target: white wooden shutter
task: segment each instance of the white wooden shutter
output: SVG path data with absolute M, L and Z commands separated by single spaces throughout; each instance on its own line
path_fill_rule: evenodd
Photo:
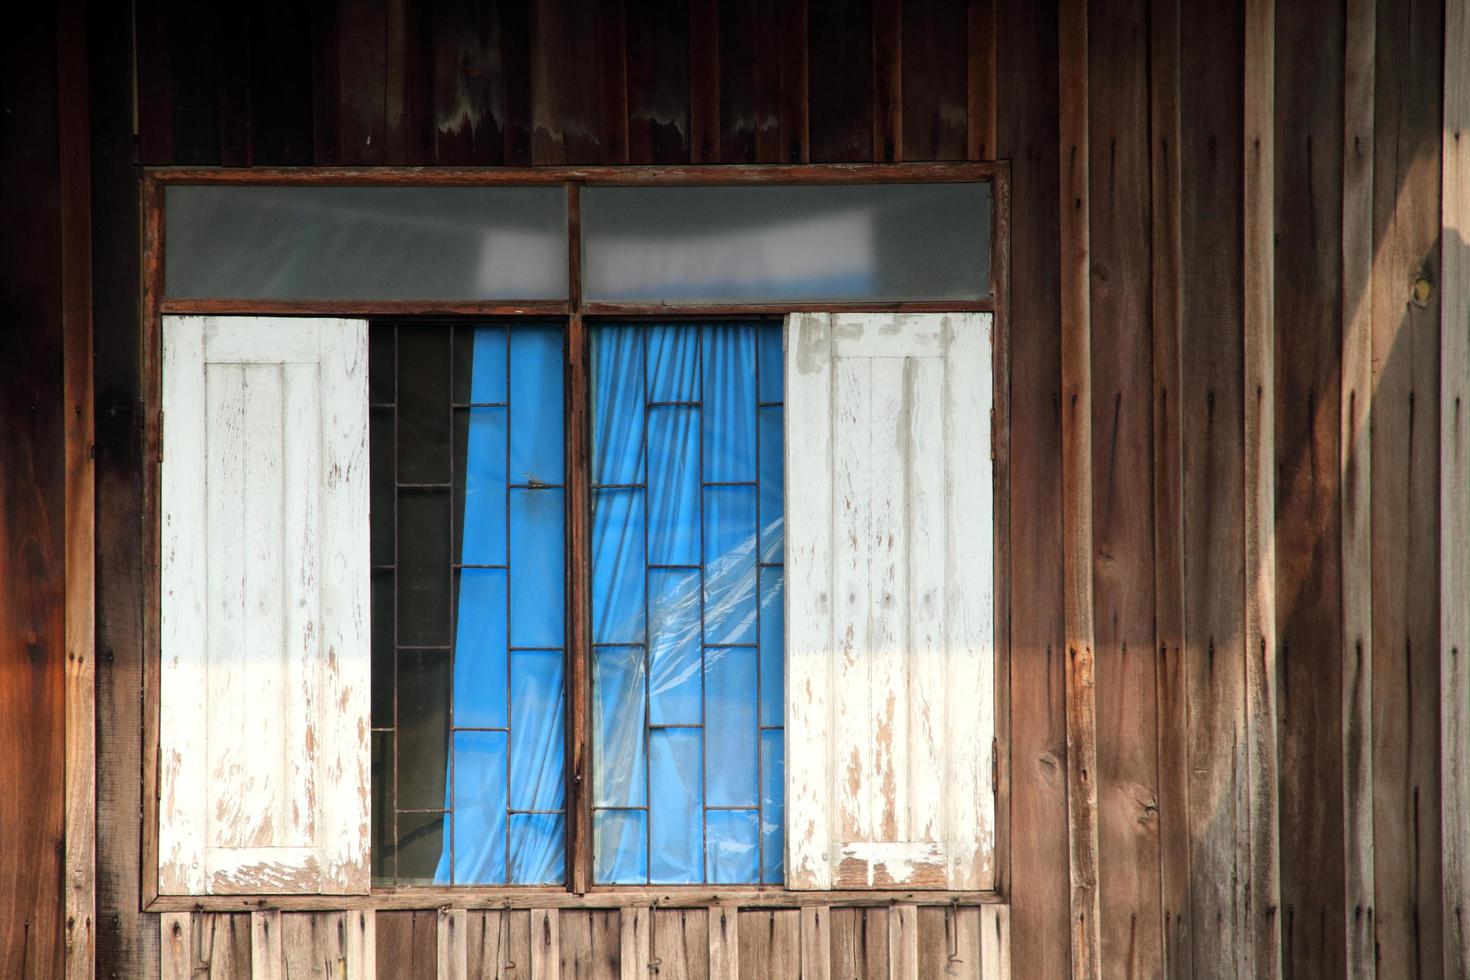
M 361 893 L 369 888 L 369 624 L 367 327 L 359 320 L 169 316 L 163 319 L 163 400 L 159 863 L 162 894 Z
M 993 882 L 994 802 L 991 767 L 994 720 L 993 497 L 990 427 L 992 392 L 991 315 L 808 314 L 789 317 L 786 331 L 787 885 L 800 889 L 903 888 L 990 889 Z

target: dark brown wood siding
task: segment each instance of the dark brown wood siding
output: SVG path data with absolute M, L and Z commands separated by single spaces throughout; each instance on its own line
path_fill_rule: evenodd
M 1247 105 L 1245 1 L 1099 0 L 1062 6 L 1018 0 L 624 0 L 337 0 L 87 5 L 96 453 L 97 974 L 146 977 L 158 971 L 159 917 L 138 912 L 143 610 L 138 166 L 487 166 L 1009 160 L 1010 498 L 1008 811 L 1000 865 L 1018 975 L 1066 976 L 1072 966 L 1071 882 L 1091 873 L 1098 884 L 1102 976 L 1232 977 L 1263 931 L 1279 933 L 1279 950 L 1252 964 L 1262 975 L 1333 976 L 1441 977 L 1443 969 L 1439 715 L 1439 306 L 1444 0 L 1274 1 L 1269 105 Z M 62 955 L 64 517 L 62 126 L 58 93 L 66 64 L 55 10 L 44 3 L 13 14 L 0 41 L 3 310 L 0 350 L 0 972 L 54 976 Z M 1098 866 L 1080 869 L 1070 844 L 1064 559 L 1076 553 L 1091 563 Z M 1060 289 L 1085 273 L 1090 351 L 1091 547 L 1064 549 L 1063 417 L 1063 328 Z M 837 909 L 829 926 L 833 975 L 882 975 L 890 958 L 887 910 Z M 1273 254 L 1264 274 L 1249 262 L 1248 120 L 1269 119 Z M 606 976 L 619 936 L 616 912 L 565 912 L 559 939 L 565 970 Z M 742 969 L 783 970 L 798 913 L 747 910 L 735 917 Z M 378 916 L 379 965 L 433 963 L 440 922 L 432 910 Z M 1274 566 L 1267 651 L 1251 650 L 1245 628 L 1261 569 L 1247 566 L 1246 510 L 1265 507 Z M 659 954 L 704 977 L 715 911 L 659 911 Z M 250 917 L 195 916 L 196 964 L 248 960 Z M 1275 753 L 1265 761 L 1249 754 L 1251 656 L 1272 666 Z M 1269 398 L 1249 389 L 1248 303 L 1271 296 Z M 1251 870 L 1271 866 L 1248 847 L 1269 847 L 1279 873 L 1280 907 L 1254 906 Z M 491 962 L 496 912 L 470 912 L 470 963 Z M 1270 437 L 1274 496 L 1263 502 L 1246 485 L 1265 431 Z M 937 910 L 919 909 L 921 964 L 950 927 Z M 1342 424 L 1362 397 L 1372 448 L 1358 459 Z M 532 956 L 531 921 L 516 913 L 504 938 L 522 967 Z M 1077 151 L 1087 154 L 1082 204 L 1060 199 Z M 1371 361 L 1369 391 L 1344 375 L 1343 345 Z M 1085 71 L 1063 71 L 1060 41 L 1086 36 Z M 1276 787 L 1277 825 L 1259 827 L 1259 786 Z M 1062 107 L 1088 138 L 1063 153 Z M 1368 501 L 1348 497 L 1360 467 L 1370 466 Z M 1371 131 L 1344 101 L 1368 92 Z M 1348 343 L 1344 326 L 1366 308 L 1368 329 Z M 1371 560 L 1345 565 L 1344 540 Z

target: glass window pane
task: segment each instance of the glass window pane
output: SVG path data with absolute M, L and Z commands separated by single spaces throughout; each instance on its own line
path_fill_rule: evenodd
M 506 880 L 506 784 L 507 744 L 504 732 L 458 732 L 454 739 L 453 840 L 453 883 L 458 884 L 499 884 Z M 442 866 L 436 879 L 447 882 Z
M 761 734 L 761 770 L 762 792 L 761 835 L 761 880 L 765 883 L 781 883 L 784 879 L 784 733 L 780 730 L 763 730 Z
M 752 486 L 710 486 L 705 489 L 704 537 L 705 547 L 705 642 L 710 644 L 756 643 L 756 541 L 757 537 L 756 488 Z
M 562 332 L 560 327 L 534 326 L 512 331 L 510 342 L 512 416 L 509 471 L 511 482 L 518 485 L 560 485 L 563 481 L 564 459 L 563 441 L 563 371 Z
M 699 502 L 700 480 L 699 408 L 661 406 L 649 408 L 647 417 L 649 521 L 648 562 L 657 565 L 693 565 L 699 563 Z
M 590 361 L 592 408 L 592 454 L 591 479 L 594 486 L 640 484 L 642 479 L 644 413 L 642 409 L 644 392 L 642 332 L 635 326 L 600 326 L 591 332 Z
M 705 658 L 706 795 L 709 806 L 755 807 L 758 803 L 757 766 L 758 753 L 757 704 L 757 650 L 747 647 L 707 648 Z
M 758 812 L 753 810 L 710 810 L 707 815 L 706 845 L 707 879 L 710 883 L 746 883 L 759 881 L 759 845 Z
M 648 879 L 647 814 L 642 810 L 601 810 L 594 813 L 594 878 L 599 883 L 646 883 Z
M 650 668 L 649 720 L 652 725 L 699 724 L 702 719 L 701 694 L 701 577 L 698 569 L 651 569 L 648 574 L 648 597 Z
M 710 482 L 755 481 L 757 477 L 755 343 L 755 325 L 741 324 L 730 326 L 707 326 L 704 331 L 702 348 L 705 367 L 703 391 L 703 478 Z
M 647 347 L 648 397 L 651 402 L 689 402 L 699 399 L 699 326 L 690 324 L 652 324 L 647 329 Z
M 766 726 L 779 726 L 783 724 L 784 708 L 784 569 L 779 566 L 765 566 L 760 569 L 760 623 L 759 636 L 761 725 Z
M 386 794 L 387 817 L 375 824 L 375 839 L 383 848 L 378 873 L 400 883 L 552 883 L 564 875 L 565 724 L 564 635 L 565 491 L 559 486 L 517 487 L 507 481 L 506 466 L 519 430 L 533 458 L 550 459 L 561 479 L 561 331 L 520 325 L 474 329 L 373 324 L 371 335 L 415 336 L 410 357 L 399 357 L 400 383 L 414 389 L 415 438 L 452 432 L 450 471 L 430 487 L 397 485 L 388 469 L 389 501 L 372 533 L 397 541 L 397 567 L 374 571 L 374 714 L 376 750 L 381 754 L 396 746 L 398 781 L 391 758 L 376 766 L 374 794 Z M 369 437 L 399 429 L 398 449 L 404 452 L 403 402 L 380 408 L 386 419 Z M 504 380 L 523 348 L 534 354 L 516 375 L 541 379 L 507 392 Z M 520 419 L 550 418 L 555 424 L 516 430 Z M 523 328 L 532 340 L 518 349 L 514 337 Z
M 650 880 L 654 883 L 696 883 L 701 881 L 701 853 L 703 843 L 701 757 L 701 733 L 696 729 L 656 729 L 649 733 L 650 823 Z
M 468 300 L 480 299 L 551 300 L 568 297 L 566 193 L 563 187 L 371 187 L 176 185 L 166 188 L 166 296 L 175 297 L 402 300 L 421 299 Z
M 399 330 L 398 350 L 399 366 L 399 385 L 397 407 L 397 480 L 406 483 L 448 483 L 450 476 L 450 429 L 449 392 L 450 348 L 448 327 L 417 326 Z
M 644 742 L 644 652 L 642 646 L 593 647 L 593 705 L 594 805 L 601 807 L 643 807 L 646 801 Z
M 783 408 L 779 405 L 761 407 L 759 429 L 760 451 L 759 501 L 760 559 L 764 563 L 783 562 L 784 522 L 784 443 Z
M 585 187 L 581 197 L 585 293 L 593 301 L 789 302 L 976 299 L 988 295 L 992 197 L 988 183 L 769 186 Z
M 601 644 L 643 643 L 644 639 L 645 565 L 645 535 L 643 509 L 643 491 L 634 489 L 593 490 L 592 564 L 593 642 Z

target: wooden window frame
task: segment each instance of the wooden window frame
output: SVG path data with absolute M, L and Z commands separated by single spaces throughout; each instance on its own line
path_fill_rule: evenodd
M 725 903 L 748 907 L 797 907 L 816 904 L 885 906 L 897 902 L 937 905 L 1003 902 L 1009 892 L 1009 384 L 1009 164 L 991 163 L 451 169 L 375 168 L 144 169 L 142 188 L 143 226 L 142 338 L 144 382 L 144 637 L 141 895 L 144 912 L 375 909 L 609 907 L 688 907 Z M 166 314 L 400 317 L 530 317 L 562 321 L 566 328 L 567 577 L 567 883 L 563 886 L 403 886 L 373 889 L 366 895 L 272 895 L 186 896 L 159 894 L 160 561 L 161 321 Z M 996 643 L 993 781 L 996 795 L 995 888 L 977 893 L 931 890 L 793 891 L 782 885 L 593 885 L 590 765 L 590 525 L 588 320 L 599 318 L 675 319 L 776 317 L 798 312 L 985 312 L 993 314 L 995 537 L 994 563 Z M 581 294 L 580 190 L 584 186 L 694 186 L 918 183 L 923 182 L 986 182 L 992 186 L 990 296 L 978 300 L 918 302 L 728 303 L 614 303 L 585 301 Z M 569 297 L 564 301 L 376 301 L 165 298 L 164 289 L 164 191 L 170 185 L 355 186 L 564 186 L 567 196 Z

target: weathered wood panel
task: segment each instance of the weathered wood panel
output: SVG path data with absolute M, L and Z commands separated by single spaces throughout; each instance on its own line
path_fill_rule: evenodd
M 1181 26 L 1180 220 L 1182 251 L 1181 328 L 1184 540 L 1185 678 L 1188 719 L 1188 783 L 1190 904 L 1193 974 L 1198 979 L 1236 977 L 1238 957 L 1248 954 L 1246 902 L 1249 885 L 1246 769 L 1244 611 L 1246 582 L 1242 535 L 1244 479 L 1242 269 L 1243 59 L 1221 53 L 1244 51 L 1241 9 L 1229 5 L 1186 3 Z
M 1342 9 L 1283 2 L 1278 4 L 1275 24 L 1274 227 L 1268 216 L 1260 232 L 1274 237 L 1274 403 L 1275 543 L 1275 615 L 1279 655 L 1280 877 L 1282 968 L 1287 976 L 1344 976 L 1346 969 L 1345 862 L 1354 860 L 1343 835 L 1343 600 L 1341 438 L 1343 336 L 1342 332 L 1343 100 L 1344 23 Z M 1255 909 L 1255 925 L 1260 929 L 1263 909 Z
M 855 980 L 885 980 L 889 975 L 889 909 L 833 909 L 831 917 L 831 977 Z
M 1373 394 L 1373 340 L 1371 290 L 1373 255 L 1374 78 L 1376 9 L 1373 0 L 1348 0 L 1344 15 L 1341 256 L 1341 300 L 1342 329 L 1340 453 L 1342 616 L 1342 703 L 1344 790 L 1344 909 L 1347 975 L 1354 980 L 1370 980 L 1376 973 L 1374 914 L 1372 707 L 1373 703 L 1371 407 Z
M 1441 450 L 1442 454 L 1441 513 L 1443 544 L 1441 559 L 1442 616 L 1441 663 L 1444 859 L 1443 975 L 1470 975 L 1470 933 L 1463 913 L 1470 894 L 1470 760 L 1470 608 L 1464 597 L 1470 594 L 1470 435 L 1466 414 L 1470 409 L 1470 66 L 1462 54 L 1470 49 L 1470 2 L 1451 0 L 1446 5 L 1445 42 L 1444 139 L 1442 154 L 1442 253 L 1444 290 L 1441 301 Z
M 0 781 L 0 962 L 17 977 L 52 977 L 62 975 L 63 908 L 64 668 L 66 661 L 64 602 L 66 576 L 62 294 L 65 270 L 59 161 L 61 120 L 57 116 L 59 71 L 56 7 L 36 4 L 10 16 L 0 46 L 0 164 L 5 229 L 0 243 L 0 417 L 0 581 Z
M 528 973 L 530 965 L 530 911 L 495 911 L 472 910 L 467 913 L 466 942 L 468 950 L 466 969 L 467 975 L 478 980 L 508 980 Z
M 1374 902 L 1379 977 L 1429 978 L 1442 976 L 1442 886 L 1437 712 L 1427 708 L 1439 704 L 1439 299 L 1440 167 L 1443 3 L 1426 0 L 1379 1 L 1375 33 L 1373 341 L 1372 451 Z
M 1154 580 L 1151 339 L 1149 302 L 1150 262 L 1150 191 L 1147 5 L 1139 0 L 1094 0 L 1089 9 L 1089 216 L 1092 412 L 1093 549 L 1091 570 L 1094 599 L 1099 820 L 1100 961 L 1104 977 L 1159 976 L 1163 966 L 1159 868 L 1158 716 L 1156 703 L 1157 657 L 1154 651 Z
M 800 977 L 800 914 L 796 909 L 774 910 L 746 911 L 739 913 L 739 977 L 743 980 L 761 980 L 768 977 Z
M 997 89 L 1009 93 L 999 101 L 998 157 L 1012 160 L 1010 191 L 1014 201 L 1027 203 L 1012 210 L 1009 327 L 1011 347 L 1010 443 L 1015 446 L 1010 473 L 1012 508 L 1010 534 L 1011 846 L 1009 892 L 1015 910 L 1014 937 L 1017 959 L 1038 976 L 1066 976 L 1069 970 L 1063 650 L 1060 436 L 1058 271 L 1057 26 L 1055 12 L 1046 5 L 1007 2 L 998 12 Z
M 376 966 L 378 975 L 384 978 L 397 977 L 432 977 L 437 973 L 438 919 L 437 912 L 433 910 L 424 911 L 380 912 L 376 913 Z M 534 970 L 534 956 L 530 964 L 532 977 L 539 977 Z
M 990 314 L 796 314 L 788 319 L 786 466 L 804 491 L 788 516 L 788 702 L 791 772 L 825 774 L 825 779 L 791 779 L 787 881 L 792 888 L 990 888 L 993 882 L 994 798 L 987 780 L 994 727 L 993 486 L 989 474 L 992 394 Z

